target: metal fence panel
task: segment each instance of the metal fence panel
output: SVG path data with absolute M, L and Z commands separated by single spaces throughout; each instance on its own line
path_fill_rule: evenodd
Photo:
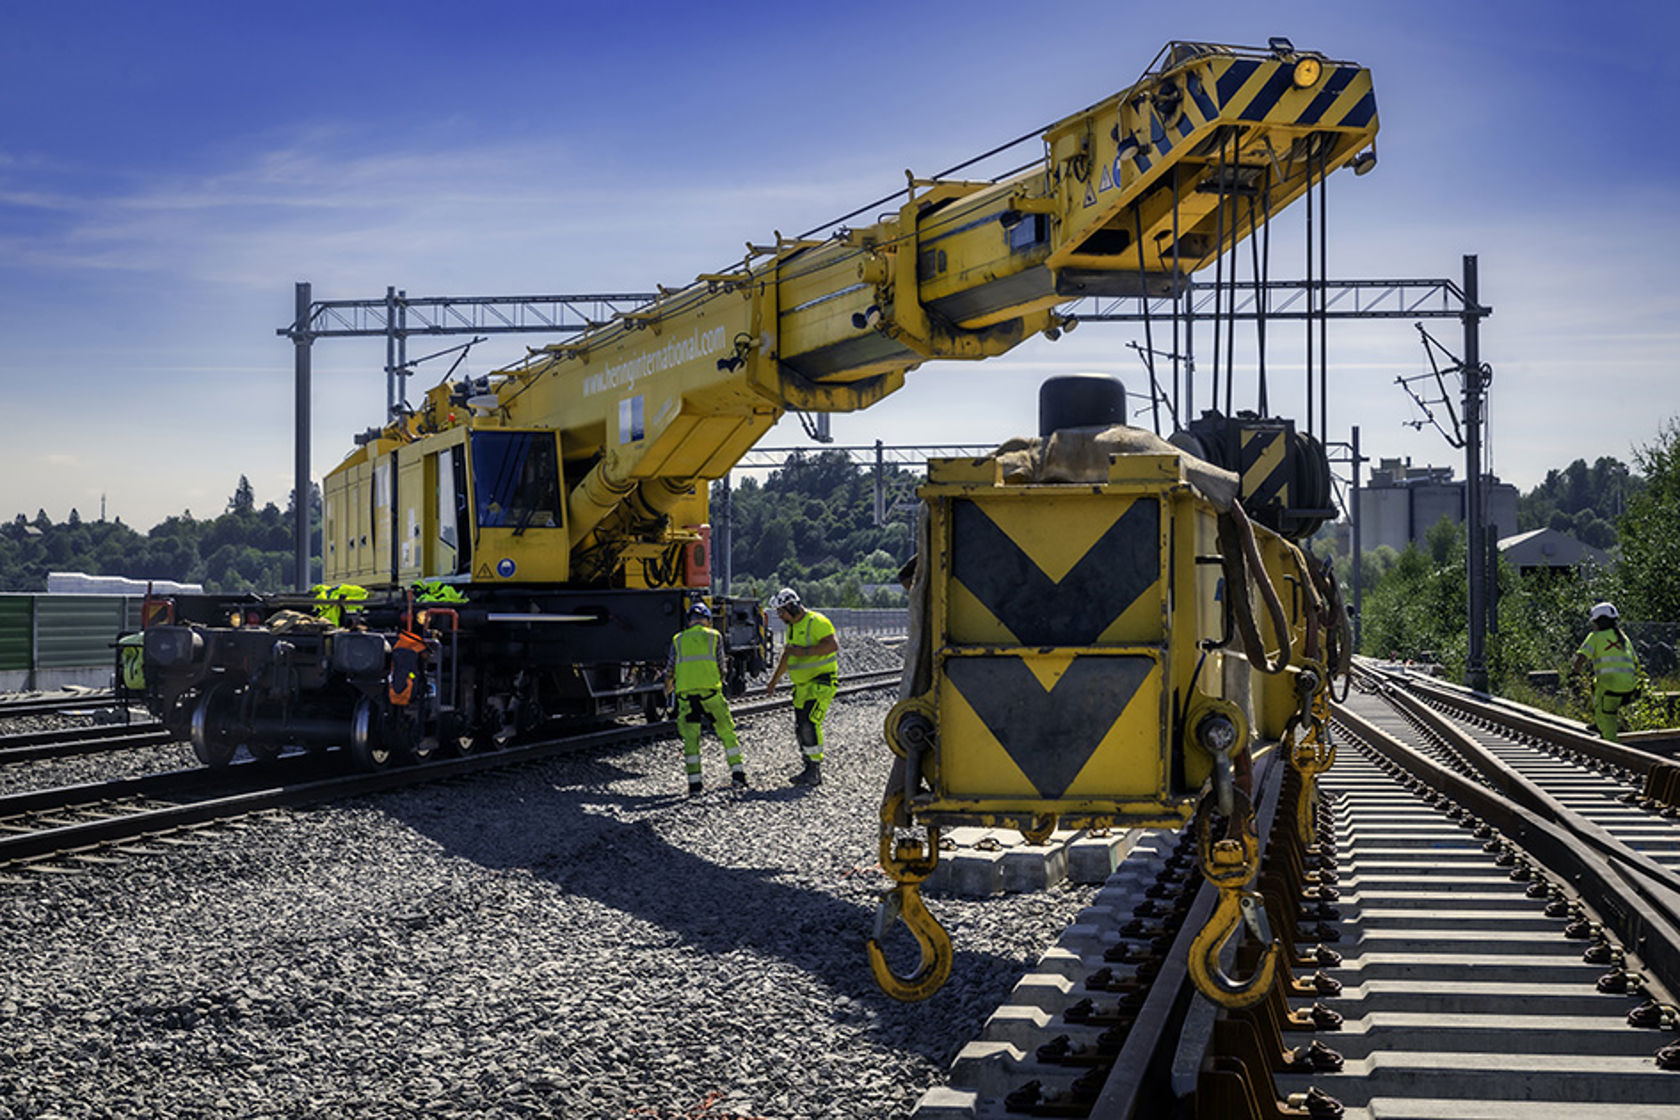
M 32 669 L 32 632 L 36 595 L 6 593 L 0 595 L 0 672 L 26 672 Z
M 882 637 L 905 636 L 908 629 L 908 608 L 835 608 L 815 607 L 818 611 L 827 617 L 834 625 L 838 633 Z M 776 617 L 772 615 L 771 624 L 779 632 L 785 629 Z
M 113 644 L 124 625 L 126 614 L 126 597 L 106 595 L 43 595 L 37 597 L 38 623 L 37 669 L 60 669 L 111 666 L 114 661 Z

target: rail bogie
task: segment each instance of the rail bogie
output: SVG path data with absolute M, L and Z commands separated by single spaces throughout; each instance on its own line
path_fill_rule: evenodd
M 490 749 L 545 725 L 613 719 L 656 711 L 666 651 L 692 595 L 679 589 L 589 592 L 562 588 L 475 588 L 468 584 L 446 603 L 415 601 L 410 591 L 375 592 L 355 602 L 288 596 L 201 596 L 158 603 L 144 632 L 144 701 L 171 731 L 190 743 L 206 766 L 230 764 L 241 747 L 260 760 L 290 749 L 344 748 L 363 769 L 442 753 Z M 767 633 L 754 603 L 717 599 L 717 613 L 730 624 L 729 681 L 735 693 L 765 665 Z

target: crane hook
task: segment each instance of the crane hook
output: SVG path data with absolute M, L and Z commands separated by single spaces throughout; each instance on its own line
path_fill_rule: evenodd
M 1255 892 L 1221 889 L 1214 914 L 1193 939 L 1188 963 L 1193 982 L 1201 993 L 1218 1006 L 1230 1009 L 1248 1008 L 1264 999 L 1272 987 L 1281 953 L 1281 944 L 1272 937 L 1261 896 Z M 1233 980 L 1225 972 L 1219 958 L 1224 947 L 1244 923 L 1256 938 L 1267 945 L 1252 974 L 1245 980 Z
M 926 844 L 911 838 L 896 838 L 894 821 L 901 817 L 905 802 L 902 788 L 890 792 L 881 804 L 879 852 L 882 871 L 897 884 L 883 895 L 877 910 L 873 935 L 866 944 L 871 969 L 880 988 L 892 998 L 908 1003 L 927 999 L 943 985 L 952 969 L 954 954 L 949 936 L 920 898 L 919 885 L 933 873 L 939 859 L 939 829 L 928 826 Z M 902 921 L 920 946 L 921 959 L 917 972 L 905 977 L 893 972 L 879 946 L 895 920 Z
M 867 942 L 867 951 L 872 972 L 879 986 L 887 995 L 902 1002 L 918 1002 L 931 996 L 944 984 L 952 968 L 954 954 L 950 937 L 921 900 L 917 884 L 899 884 L 885 893 L 877 909 L 874 934 Z M 893 972 L 879 944 L 895 919 L 902 921 L 915 938 L 920 948 L 921 958 L 917 971 L 905 977 Z

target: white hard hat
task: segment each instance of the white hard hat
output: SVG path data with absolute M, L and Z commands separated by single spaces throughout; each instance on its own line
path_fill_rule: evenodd
M 1589 621 L 1595 621 L 1601 618 L 1615 620 L 1620 617 L 1616 607 L 1611 602 L 1600 602 L 1592 607 L 1589 616 Z
M 784 587 L 774 594 L 768 602 L 768 607 L 772 610 L 779 610 L 785 607 L 797 608 L 801 605 L 799 595 L 791 588 Z

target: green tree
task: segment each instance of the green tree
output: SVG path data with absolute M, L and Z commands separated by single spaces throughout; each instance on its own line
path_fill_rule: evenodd
M 1671 418 L 1662 425 L 1654 442 L 1636 450 L 1635 459 L 1644 475 L 1645 484 L 1629 501 L 1619 524 L 1621 556 L 1618 572 L 1624 599 L 1619 605 L 1624 616 L 1647 621 L 1680 622 L 1680 580 L 1675 577 L 1675 564 L 1680 555 L 1680 418 Z
M 748 477 L 730 493 L 733 589 L 742 594 L 762 583 L 774 591 L 777 586 L 792 585 L 817 605 L 856 606 L 875 600 L 903 601 L 893 576 L 914 548 L 908 512 L 919 477 L 896 466 L 885 465 L 880 475 L 887 507 L 892 513 L 884 524 L 875 524 L 876 476 L 874 466 L 856 467 L 844 452 L 824 450 L 811 454 L 795 453 L 764 480 Z M 721 517 L 723 496 L 720 484 L 712 492 L 713 517 Z M 895 585 L 884 592 L 863 590 L 881 584 Z
M 86 522 L 73 509 L 63 525 L 55 525 L 42 509 L 31 523 L 22 513 L 0 526 L 0 590 L 44 592 L 48 570 L 71 570 L 149 580 L 203 582 L 209 591 L 277 590 L 291 586 L 293 548 L 291 519 L 270 502 L 258 510 L 249 480 L 242 476 L 222 516 L 204 522 L 193 518 L 190 511 L 164 520 L 143 536 L 118 520 Z M 320 497 L 318 488 L 311 487 L 312 543 L 318 552 Z
M 1361 629 L 1363 651 L 1378 656 L 1393 654 L 1412 659 L 1434 657 L 1456 674 L 1461 672 L 1467 652 L 1467 583 L 1464 563 L 1465 535 L 1463 527 L 1443 518 L 1427 531 L 1423 550 L 1412 544 L 1397 557 L 1391 569 L 1364 598 L 1364 616 Z
M 1619 516 L 1632 496 L 1638 492 L 1642 482 L 1627 465 L 1611 457 L 1600 457 L 1590 466 L 1581 458 L 1562 470 L 1551 470 L 1539 486 L 1518 498 L 1518 529 L 1525 532 L 1546 526 L 1567 533 L 1575 532 L 1575 520 L 1584 510 L 1607 522 Z

